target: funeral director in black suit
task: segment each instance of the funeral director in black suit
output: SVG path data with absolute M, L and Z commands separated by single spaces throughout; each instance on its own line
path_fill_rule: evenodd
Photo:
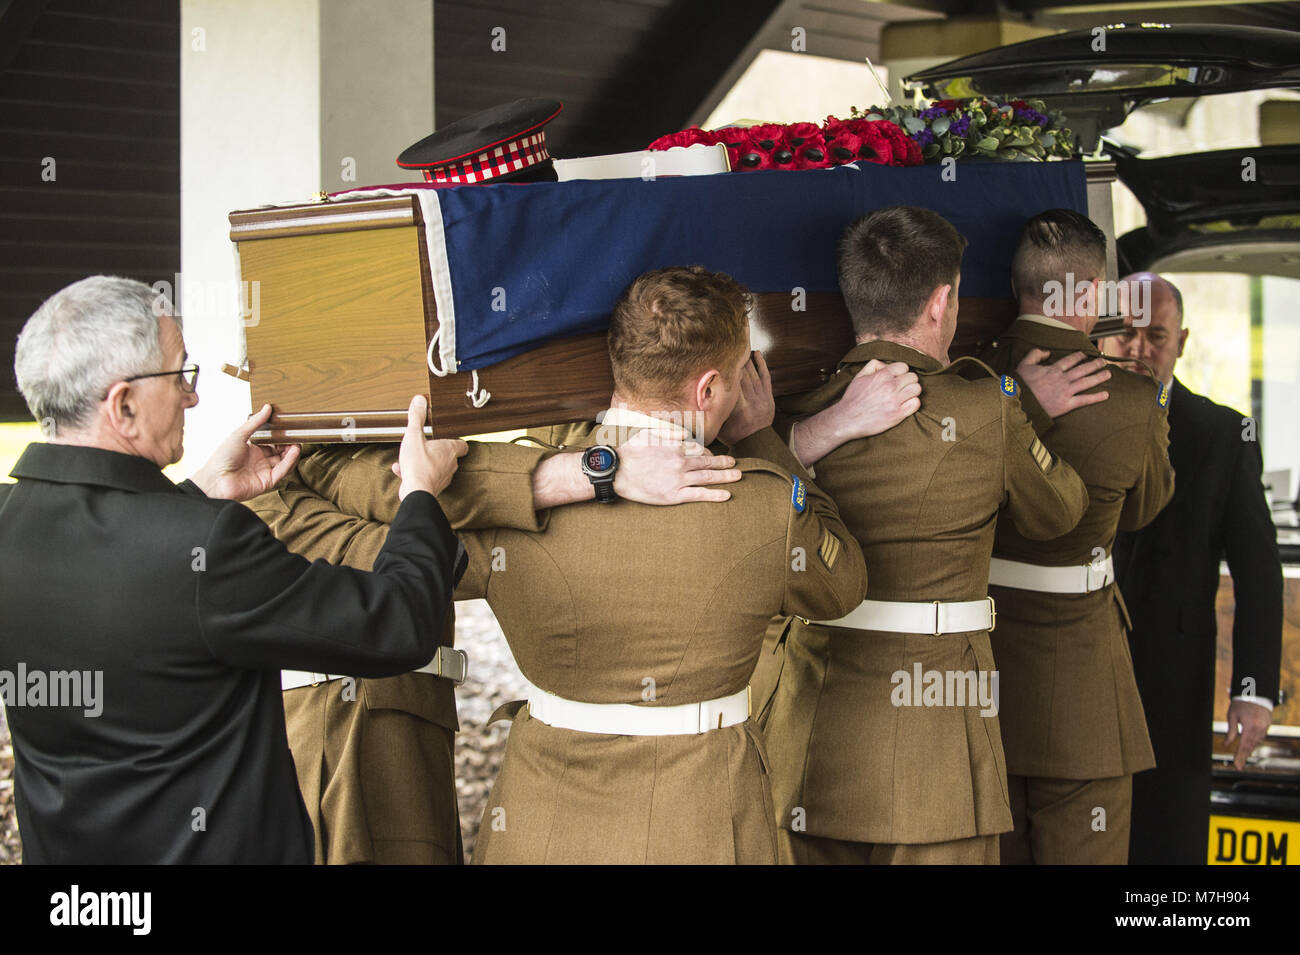
M 1279 686 L 1283 603 L 1282 576 L 1275 530 L 1261 485 L 1262 459 L 1254 421 L 1188 390 L 1172 374 L 1187 339 L 1181 294 L 1170 282 L 1150 273 L 1140 273 L 1124 281 L 1149 283 L 1148 325 L 1131 329 L 1107 347 L 1111 354 L 1143 361 L 1134 368 L 1151 374 L 1164 385 L 1168 403 L 1169 455 L 1178 478 L 1173 499 L 1153 522 L 1139 532 L 1119 534 L 1114 550 L 1117 578 L 1131 617 L 1130 647 L 1157 765 L 1134 778 L 1129 862 L 1205 864 L 1210 810 L 1212 714 L 1216 657 L 1216 604 L 1220 559 L 1226 559 L 1231 574 L 1235 604 L 1227 746 L 1237 742 L 1235 764 L 1239 769 L 1267 732 Z
M 0 488 L 0 685 L 15 746 L 15 798 L 25 861 L 37 863 L 311 863 L 314 840 L 287 743 L 281 698 L 280 668 L 384 677 L 412 670 L 431 658 L 465 556 L 434 498 L 450 481 L 464 442 L 423 440 L 424 398 L 414 399 L 400 457 L 402 503 L 372 573 L 306 560 L 287 551 L 240 501 L 268 490 L 295 464 L 298 448 L 275 453 L 247 442 L 272 411 L 267 405 L 222 443 L 193 479 L 175 486 L 159 469 L 181 458 L 185 410 L 197 404 L 197 367 L 187 364 L 180 320 L 148 285 L 96 275 L 53 295 L 29 318 L 17 342 L 15 366 L 18 385 L 50 442 L 30 444 L 10 474 L 18 483 Z

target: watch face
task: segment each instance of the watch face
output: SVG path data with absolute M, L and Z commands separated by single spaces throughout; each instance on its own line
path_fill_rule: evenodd
M 614 466 L 616 458 L 610 449 L 602 447 L 598 447 L 587 450 L 584 461 L 587 469 L 598 474 L 608 471 Z

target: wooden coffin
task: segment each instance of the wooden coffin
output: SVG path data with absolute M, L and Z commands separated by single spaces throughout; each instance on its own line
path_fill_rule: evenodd
M 271 403 L 275 415 L 254 440 L 265 443 L 401 440 L 410 398 L 417 393 L 430 397 L 429 436 L 449 437 L 589 419 L 606 407 L 614 385 L 603 332 L 558 340 L 479 371 L 479 385 L 492 394 L 486 405 L 476 409 L 468 396 L 470 374 L 431 375 L 425 359 L 437 322 L 419 206 L 412 196 L 318 202 L 230 213 L 230 235 L 237 248 L 241 274 L 254 308 L 246 322 L 246 367 L 238 372 L 250 382 L 252 408 Z M 752 329 L 753 344 L 765 352 L 777 396 L 808 390 L 824 381 L 853 342 L 848 316 L 838 293 L 809 293 L 800 311 L 789 293 L 758 294 Z M 1011 299 L 962 297 L 953 356 L 971 352 L 1005 327 L 1017 311 Z M 1089 197 L 1104 198 L 1104 214 L 1093 217 L 1110 227 L 1109 184 L 1114 178 L 1112 163 L 1089 168 Z

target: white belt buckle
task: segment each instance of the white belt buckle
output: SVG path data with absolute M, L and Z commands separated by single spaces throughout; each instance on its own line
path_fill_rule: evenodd
M 932 631 L 932 635 L 937 637 L 943 634 L 940 618 L 941 614 L 941 602 L 937 600 L 931 601 L 934 611 L 934 619 Z
M 697 718 L 696 735 L 702 734 L 715 729 L 722 729 L 725 716 L 726 703 L 722 699 L 711 701 L 707 701 L 697 704 Z M 746 695 L 746 714 L 747 718 L 752 716 L 752 689 L 748 684 L 745 691 Z
M 989 603 L 990 620 L 989 625 L 988 632 L 991 633 L 995 630 L 996 624 L 996 608 L 994 599 L 990 594 L 986 598 Z
M 457 648 L 444 646 L 439 648 L 435 658 L 437 662 L 434 675 L 448 679 L 456 686 L 462 686 L 468 677 L 468 656 L 464 650 Z M 458 679 L 455 675 L 443 673 L 443 655 L 447 652 L 456 653 L 460 658 L 460 670 Z

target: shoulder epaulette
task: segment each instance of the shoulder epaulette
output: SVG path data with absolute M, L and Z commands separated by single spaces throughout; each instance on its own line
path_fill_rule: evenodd
M 965 378 L 998 377 L 997 373 L 989 366 L 978 358 L 971 356 L 963 356 L 956 359 L 943 368 L 932 371 L 919 373 L 923 375 L 930 375 L 954 372 Z
M 1109 362 L 1118 363 L 1129 363 L 1140 366 L 1149 372 L 1154 381 L 1154 370 L 1141 359 L 1130 357 L 1114 356 L 1103 354 L 1100 356 Z M 1136 373 L 1142 373 L 1135 369 L 1131 369 Z

